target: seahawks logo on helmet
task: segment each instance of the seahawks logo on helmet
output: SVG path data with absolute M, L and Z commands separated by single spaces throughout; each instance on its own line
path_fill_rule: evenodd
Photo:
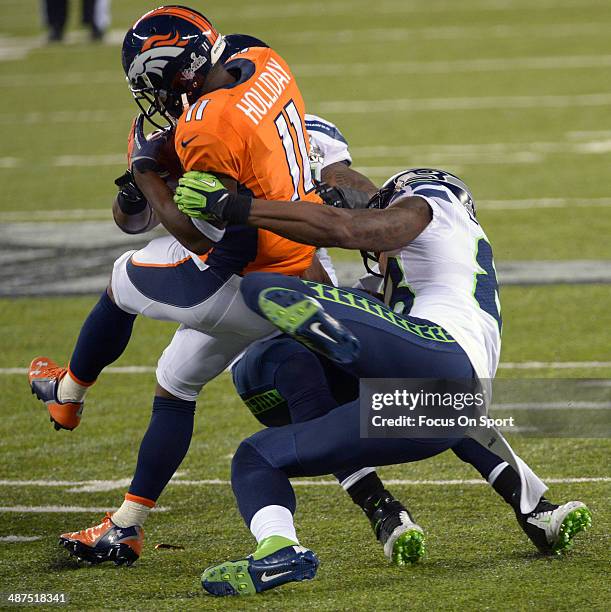
M 449 189 L 467 210 L 471 217 L 476 218 L 476 213 L 474 201 L 468 186 L 460 178 L 444 170 L 425 168 L 417 168 L 402 171 L 389 178 L 370 202 L 370 207 L 385 208 L 390 204 L 395 195 L 408 185 L 413 187 L 418 183 L 438 183 Z

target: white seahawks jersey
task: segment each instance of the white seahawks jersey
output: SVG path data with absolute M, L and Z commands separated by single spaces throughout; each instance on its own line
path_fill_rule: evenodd
M 323 161 L 322 168 L 337 162 L 353 163 L 350 155 L 347 141 L 337 127 L 332 123 L 318 116 L 306 113 L 304 117 L 306 129 L 310 138 L 310 145 L 322 155 Z
M 432 221 L 416 239 L 400 250 L 388 253 L 385 290 L 385 301 L 396 311 L 432 321 L 447 330 L 466 352 L 479 378 L 493 378 L 499 362 L 501 342 L 501 318 L 498 288 L 491 246 L 482 228 L 451 191 L 441 184 L 423 181 L 405 186 L 392 199 L 410 195 L 423 197 L 432 208 Z
M 334 124 L 318 116 L 310 114 L 305 114 L 305 122 L 311 146 L 310 155 L 310 161 L 313 178 L 320 181 L 322 169 L 334 163 L 343 162 L 350 165 L 352 160 L 346 139 Z M 319 261 L 327 273 L 334 286 L 338 285 L 337 275 L 331 258 L 327 250 L 319 247 L 317 254 Z

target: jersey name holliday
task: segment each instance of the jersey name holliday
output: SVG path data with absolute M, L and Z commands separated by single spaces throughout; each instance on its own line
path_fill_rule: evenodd
M 270 58 L 267 63 L 263 72 L 259 75 L 254 84 L 244 95 L 236 106 L 240 110 L 256 125 L 267 113 L 278 99 L 292 78 L 280 65 L 275 59 Z

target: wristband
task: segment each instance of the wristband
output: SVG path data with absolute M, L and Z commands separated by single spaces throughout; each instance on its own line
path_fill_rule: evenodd
M 148 205 L 148 201 L 144 198 L 140 198 L 135 200 L 130 198 L 126 197 L 121 190 L 117 195 L 117 202 L 120 209 L 124 214 L 129 215 L 135 215 L 140 213 L 145 210 Z
M 222 220 L 233 225 L 237 225 L 246 224 L 250 215 L 253 199 L 252 197 L 243 195 L 230 193 L 225 202 L 224 208 L 222 216 Z

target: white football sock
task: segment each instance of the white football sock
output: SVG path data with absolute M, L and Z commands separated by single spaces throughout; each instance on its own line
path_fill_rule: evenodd
M 287 508 L 277 505 L 270 505 L 260 509 L 253 517 L 250 524 L 250 529 L 258 543 L 271 536 L 282 536 L 298 544 L 298 540 L 296 534 L 293 520 L 293 516 Z
M 365 467 L 353 473 L 342 481 L 340 484 L 345 491 L 346 491 L 364 477 L 370 473 L 375 472 L 375 468 L 371 467 Z
M 152 509 L 153 508 L 133 501 L 125 500 L 117 511 L 111 517 L 113 522 L 119 527 L 125 528 L 135 525 L 142 527 L 149 514 Z
M 60 380 L 57 391 L 57 395 L 60 402 L 82 402 L 87 391 L 91 385 L 86 386 L 79 383 L 72 378 L 69 372 Z
M 488 482 L 492 486 L 498 477 L 504 470 L 509 464 L 506 462 L 502 462 L 495 467 L 490 473 L 488 477 Z

